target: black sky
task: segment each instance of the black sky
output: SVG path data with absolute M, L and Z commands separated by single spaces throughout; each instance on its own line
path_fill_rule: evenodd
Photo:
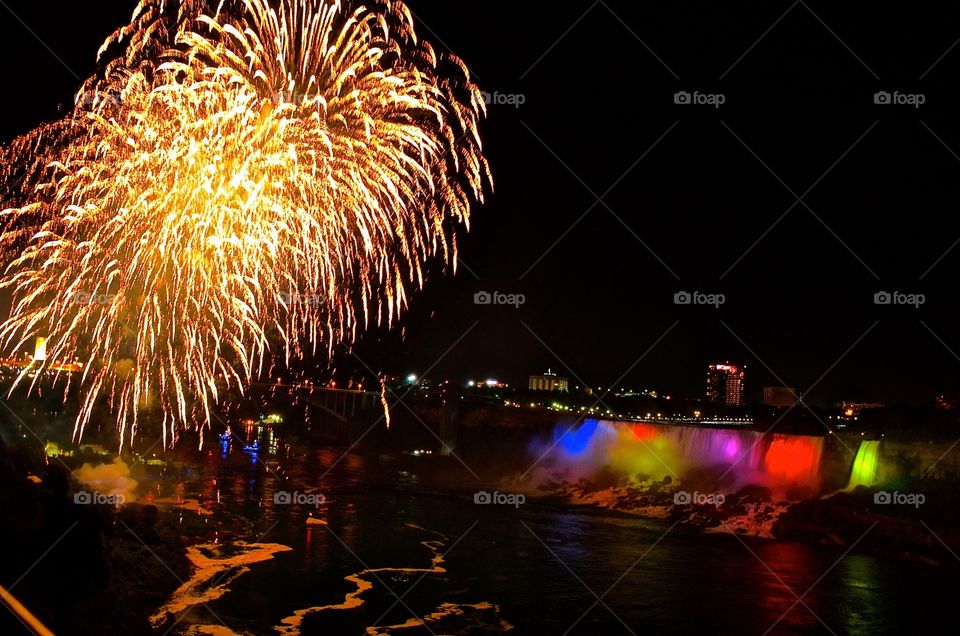
M 760 386 L 785 382 L 824 404 L 843 399 L 925 402 L 937 394 L 960 392 L 957 270 L 960 265 L 958 194 L 960 187 L 960 96 L 955 85 L 960 72 L 960 13 L 940 3 L 880 6 L 873 3 L 755 3 L 519 2 L 496 0 L 477 3 L 410 0 L 422 37 L 464 59 L 485 92 L 524 96 L 523 106 L 493 105 L 483 130 L 497 188 L 460 240 L 462 264 L 456 277 L 437 271 L 397 330 L 373 330 L 355 352 L 377 370 L 456 378 L 495 376 L 516 382 L 548 366 L 596 386 L 606 386 L 627 372 L 620 385 L 698 396 L 708 361 L 728 360 L 748 365 L 748 394 L 756 399 Z M 135 2 L 51 3 L 5 0 L 0 9 L 0 48 L 4 80 L 0 140 L 53 117 L 94 67 L 96 51 L 105 36 L 129 17 Z M 874 305 L 873 296 L 879 290 L 925 293 L 927 303 L 920 309 Z M 679 290 L 724 293 L 728 302 L 719 309 L 674 305 L 673 296 Z M 480 290 L 525 294 L 523 307 L 476 306 L 472 297 Z M 721 108 L 674 104 L 674 93 L 681 91 L 724 94 Z M 923 93 L 923 107 L 874 105 L 874 92 Z M 347 356 L 340 368 L 361 366 Z

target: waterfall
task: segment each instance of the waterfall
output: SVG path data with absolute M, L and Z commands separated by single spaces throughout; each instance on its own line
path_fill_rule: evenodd
M 862 440 L 853 463 L 848 486 L 848 490 L 860 485 L 870 486 L 880 482 L 879 448 L 880 440 Z
M 764 460 L 764 465 L 766 472 L 772 479 L 787 482 L 795 482 L 802 485 L 815 486 L 819 485 L 819 472 L 823 449 L 823 438 L 809 436 L 774 434 L 767 437 L 768 445 Z
M 819 486 L 820 466 L 823 453 L 823 438 L 802 435 L 766 434 L 754 431 L 717 428 L 679 426 L 656 423 L 634 423 L 588 420 L 572 430 L 557 428 L 551 445 L 541 444 L 530 451 L 553 458 L 557 467 L 568 469 L 570 476 L 587 477 L 599 469 L 611 468 L 629 475 L 645 474 L 657 479 L 667 476 L 681 477 L 692 469 L 711 469 L 742 484 L 752 483 L 773 486 L 788 486 L 794 483 L 815 488 Z

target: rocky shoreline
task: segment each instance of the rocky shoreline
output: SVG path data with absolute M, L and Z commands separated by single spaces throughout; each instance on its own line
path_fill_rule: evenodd
M 685 490 L 682 482 L 666 477 L 661 480 L 612 479 L 608 478 L 546 481 L 528 492 L 539 500 L 610 510 L 646 518 L 667 520 L 691 531 L 728 533 L 774 540 L 794 541 L 817 546 L 851 548 L 864 553 L 946 567 L 960 567 L 960 532 L 955 503 L 949 483 L 928 484 L 929 493 L 922 505 L 899 505 L 882 501 L 888 492 L 878 488 L 859 487 L 815 497 L 808 489 L 789 490 L 780 497 L 764 486 L 748 485 L 718 497 Z

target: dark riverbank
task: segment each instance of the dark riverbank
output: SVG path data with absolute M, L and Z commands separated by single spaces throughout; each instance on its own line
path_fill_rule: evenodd
M 39 448 L 28 443 L 14 445 L 0 444 L 0 545 L 6 546 L 0 565 L 2 584 L 54 633 L 79 634 L 150 633 L 147 617 L 189 575 L 190 567 L 184 555 L 186 545 L 206 529 L 152 506 L 133 503 L 117 508 L 112 505 L 77 505 L 75 495 L 83 489 L 71 475 L 72 466 L 44 457 Z M 0 634 L 20 634 L 23 629 L 10 612 L 0 612 Z

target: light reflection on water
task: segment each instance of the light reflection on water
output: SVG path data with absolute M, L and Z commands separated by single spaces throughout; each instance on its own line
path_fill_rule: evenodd
M 209 604 L 210 609 L 237 631 L 264 634 L 297 609 L 341 603 L 356 586 L 343 578 L 366 568 L 429 568 L 432 553 L 421 544 L 434 532 L 444 534 L 445 573 L 422 575 L 395 571 L 385 572 L 355 610 L 319 612 L 305 618 L 302 633 L 361 633 L 395 604 L 394 591 L 410 609 L 397 605 L 378 624 L 395 624 L 432 612 L 444 602 L 499 604 L 501 618 L 516 627 L 515 633 L 563 633 L 576 622 L 571 634 L 628 634 L 621 620 L 635 633 L 840 634 L 908 633 L 952 620 L 949 595 L 956 583 L 951 574 L 930 568 L 853 554 L 790 543 L 748 540 L 745 546 L 733 536 L 689 535 L 663 522 L 543 506 L 475 506 L 469 496 L 426 494 L 389 488 L 378 477 L 379 459 L 350 454 L 341 458 L 342 449 L 291 450 L 290 454 L 265 453 L 254 461 L 234 447 L 225 461 L 216 449 L 197 458 L 169 464 L 161 479 L 144 481 L 140 488 L 166 496 L 178 492 L 186 499 L 196 498 L 225 532 L 220 537 L 285 544 L 293 549 L 254 566 L 231 584 L 231 592 Z M 276 492 L 289 489 L 323 493 L 327 500 L 320 506 L 273 504 Z M 185 634 L 190 625 L 217 623 L 208 610 L 197 606 L 176 630 Z M 306 526 L 307 514 L 324 519 L 329 526 Z M 604 600 L 583 616 L 596 601 L 595 593 Z M 479 628 L 469 633 L 494 633 Z

